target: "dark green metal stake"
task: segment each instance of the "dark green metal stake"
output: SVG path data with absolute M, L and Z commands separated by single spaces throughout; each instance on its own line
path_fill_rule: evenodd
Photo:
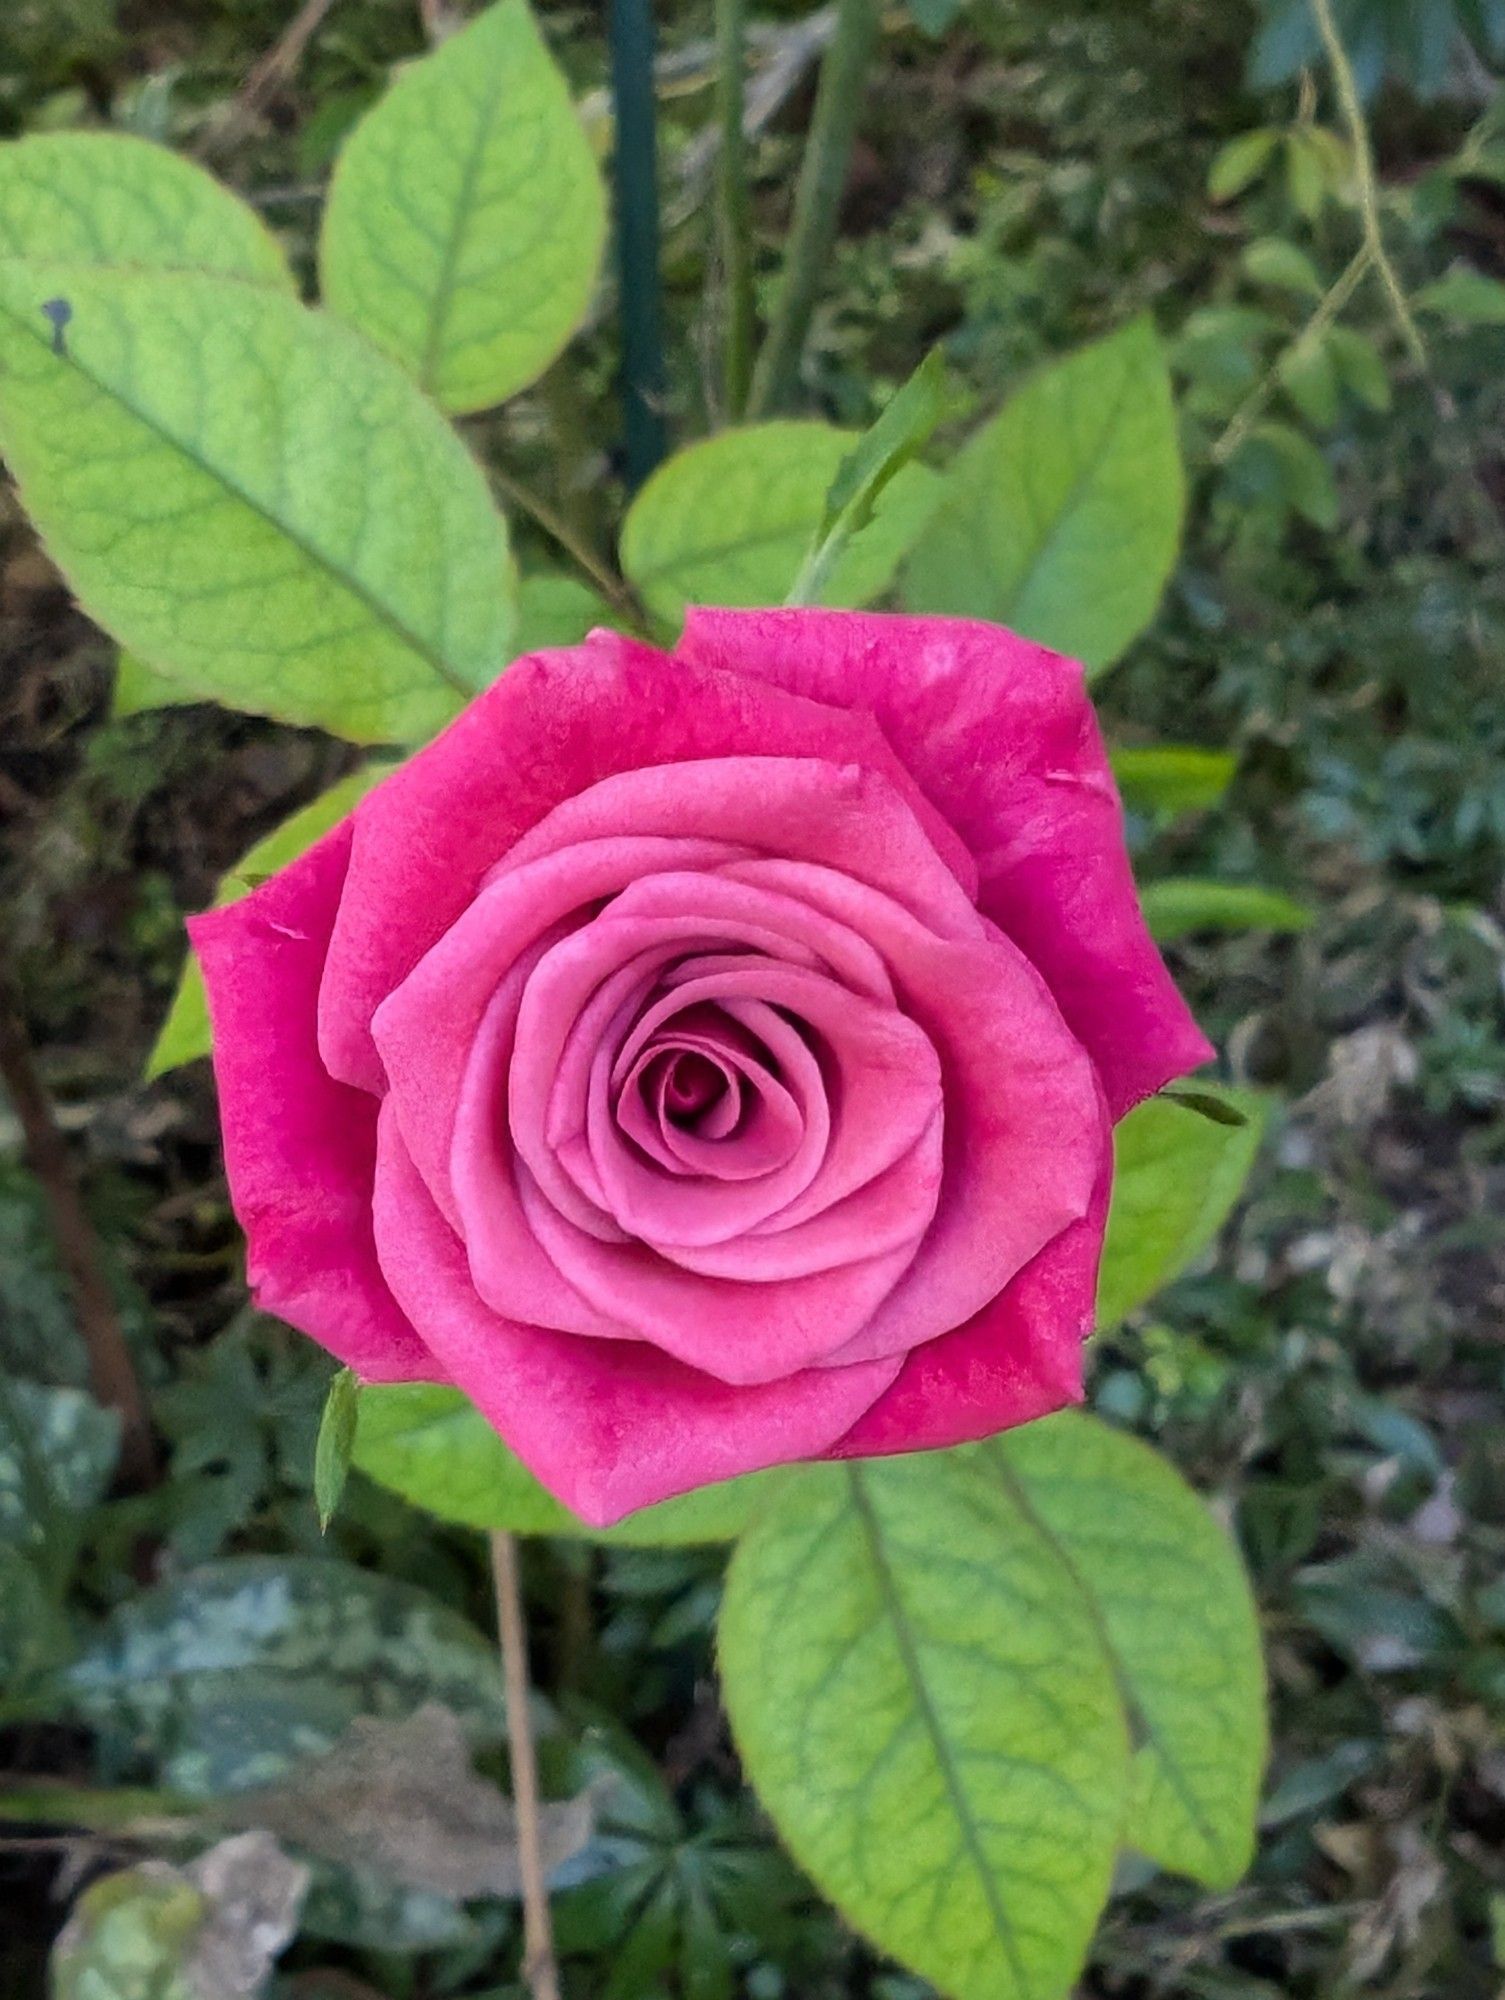
M 664 408 L 666 385 L 663 344 L 651 0 L 611 0 L 610 39 L 615 117 L 614 175 L 623 350 L 622 383 L 627 484 L 634 491 L 664 457 L 667 447 Z

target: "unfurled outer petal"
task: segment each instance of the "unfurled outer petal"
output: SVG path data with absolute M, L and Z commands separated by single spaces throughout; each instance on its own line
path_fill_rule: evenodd
M 346 820 L 303 856 L 242 900 L 189 920 L 189 930 L 207 985 L 226 1164 L 233 1204 L 246 1236 L 248 1278 L 258 1305 L 301 1329 L 370 1381 L 443 1380 L 445 1376 L 390 1293 L 375 1257 L 371 1210 L 378 1108 L 375 1100 L 330 1078 L 319 1057 L 315 1029 L 320 978 L 348 861 L 352 826 Z
M 1039 968 L 1067 1022 L 1098 1066 L 1114 1120 L 1139 1100 L 1212 1057 L 1212 1050 L 1190 1016 L 1143 922 L 1124 843 L 1120 805 L 1080 666 L 997 627 L 965 620 L 807 611 L 690 611 L 678 656 L 699 669 L 717 669 L 837 707 L 870 711 L 926 796 L 963 838 L 980 867 L 979 905 Z

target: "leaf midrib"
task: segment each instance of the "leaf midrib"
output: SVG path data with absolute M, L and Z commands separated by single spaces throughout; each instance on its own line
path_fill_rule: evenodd
M 848 1467 L 855 1512 L 862 1527 L 883 1602 L 901 1659 L 913 1690 L 916 1709 L 929 1736 L 936 1761 L 963 1835 L 964 1844 L 981 1886 L 993 1928 L 1016 1979 L 1023 2000 L 1030 2000 L 1033 1990 L 1008 1913 L 1002 1900 L 953 1754 L 929 1690 L 917 1644 L 883 1541 L 882 1529 L 857 1463 Z
M 1121 1700 L 1143 1733 L 1144 1745 L 1157 1757 L 1190 1820 L 1211 1853 L 1223 1859 L 1223 1846 L 1213 1825 L 1207 1820 L 1178 1763 L 1165 1744 L 1138 1695 L 1127 1664 L 1110 1631 L 1102 1606 L 1066 1542 L 1055 1532 L 1034 1505 L 1026 1484 L 1009 1464 L 1000 1441 L 995 1436 L 980 1447 L 993 1464 L 1008 1497 L 1061 1564 L 1080 1595 L 1118 1687 Z
M 475 692 L 443 658 L 358 579 L 246 489 L 117 386 L 87 367 L 69 344 L 59 358 L 101 394 L 109 398 L 153 436 L 174 451 L 287 540 L 301 555 L 353 598 L 453 690 L 467 699 Z M 52 336 L 35 329 L 10 301 L 0 298 L 0 312 L 37 344 L 52 354 Z
M 441 348 L 454 296 L 460 244 L 465 231 L 485 149 L 490 140 L 504 92 L 501 75 L 494 70 L 462 168 L 461 180 L 450 224 L 440 248 L 440 257 L 419 380 L 426 393 L 437 395 Z

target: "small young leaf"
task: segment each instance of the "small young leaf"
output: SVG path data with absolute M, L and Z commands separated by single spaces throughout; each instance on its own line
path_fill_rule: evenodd
M 1267 422 L 1255 426 L 1229 461 L 1229 478 L 1234 487 L 1253 498 L 1274 498 L 1325 532 L 1333 530 L 1339 518 L 1339 494 L 1326 458 L 1310 438 L 1286 424 Z
M 1379 412 L 1389 410 L 1392 400 L 1392 390 L 1382 357 L 1373 340 L 1365 334 L 1351 328 L 1333 327 L 1327 330 L 1326 343 L 1344 388 L 1366 407 Z
M 1505 282 L 1465 266 L 1459 266 L 1421 290 L 1413 300 L 1416 308 L 1467 326 L 1505 324 Z
M 321 1531 L 326 1533 L 337 1509 L 349 1472 L 357 1425 L 359 1379 L 349 1367 L 339 1370 L 333 1378 L 323 1410 L 316 1443 L 314 1469 L 314 1495 Z
M 991 619 L 1098 669 L 1114 662 L 1152 617 L 1178 550 L 1183 503 L 1183 477 L 1169 377 L 1160 345 L 1147 318 L 1041 371 L 963 448 L 945 478 L 941 502 L 905 567 L 903 589 L 908 609 Z
M 1330 429 L 1337 421 L 1339 413 L 1339 379 L 1333 355 L 1325 340 L 1307 335 L 1294 342 L 1281 357 L 1278 367 L 1281 382 L 1295 407 L 1310 426 L 1318 430 Z
M 1231 1101 L 1208 1092 L 1168 1086 L 1158 1094 L 1216 1124 L 1235 1129 L 1245 1127 L 1249 1121 L 1246 1113 Z
M 777 421 L 721 433 L 676 452 L 644 485 L 627 513 L 621 545 L 623 567 L 654 614 L 675 625 L 688 603 L 754 607 L 783 601 L 798 575 L 803 557 L 821 523 L 831 484 L 858 442 L 857 435 L 816 422 Z M 941 484 L 928 468 L 911 463 L 900 470 L 878 500 L 874 520 L 849 541 L 835 564 L 822 598 L 827 605 L 850 608 L 881 594 L 927 518 Z
M 840 465 L 828 491 L 819 527 L 787 601 L 794 606 L 819 603 L 837 560 L 848 541 L 872 521 L 878 499 L 898 472 L 919 454 L 938 425 L 945 411 L 944 364 L 940 349 L 933 349 L 886 406 L 883 412 Z
M 0 260 L 0 444 L 49 551 L 88 611 L 161 673 L 197 694 L 365 741 L 400 742 L 428 736 L 507 662 L 515 587 L 504 527 L 475 463 L 423 395 L 359 337 L 272 288 L 205 276 L 49 268 Z M 64 356 L 55 355 L 42 305 L 60 295 L 73 306 Z
M 448 410 L 467 411 L 495 405 L 541 375 L 581 322 L 595 283 L 604 239 L 605 201 L 599 172 L 559 71 L 524 0 L 498 0 L 427 56 L 405 68 L 387 93 L 354 129 L 337 161 L 323 222 L 319 264 L 328 304 L 396 359 Z
M 0 257 L 56 266 L 65 264 L 211 273 L 291 290 L 294 282 L 279 245 L 250 207 L 189 160 L 147 140 L 116 132 L 38 133 L 0 146 Z
M 1062 2000 L 1080 1969 L 1108 1888 L 1126 1801 L 1129 1743 L 1121 1699 L 1088 1602 L 1063 1572 L 1059 1556 L 984 1456 L 956 1451 L 812 1468 L 796 1476 L 741 1540 L 729 1570 L 718 1636 L 724 1696 L 747 1774 L 796 1858 L 839 1909 L 880 1947 L 957 2000 Z
M 1245 1120 L 1235 1127 L 1216 1122 L 1164 1095 L 1144 1101 L 1119 1123 L 1114 1134 L 1115 1169 L 1108 1227 L 1098 1287 L 1097 1325 L 1110 1328 L 1182 1273 L 1209 1244 L 1241 1193 L 1259 1148 L 1268 1115 L 1267 1101 L 1247 1092 L 1219 1093 Z
M 758 1508 L 777 1490 L 782 1475 L 778 1471 L 743 1476 L 646 1508 L 604 1531 L 584 1524 L 541 1486 L 459 1391 L 437 1384 L 364 1385 L 352 1461 L 360 1471 L 441 1519 L 462 1525 L 527 1535 L 557 1535 L 639 1547 L 663 1547 L 727 1542 L 736 1539 Z
M 1257 282 L 1268 287 L 1320 299 L 1324 289 L 1321 278 L 1307 253 L 1285 238 L 1264 237 L 1247 244 L 1241 259 L 1249 276 Z
M 248 893 L 256 877 L 264 878 L 298 857 L 341 820 L 391 767 L 370 763 L 336 784 L 263 838 L 226 874 L 216 890 L 215 907 L 222 907 Z M 145 1076 L 151 1079 L 211 1051 L 211 1030 L 202 978 L 196 958 L 189 953 L 166 1018 L 147 1061 Z
M 1208 194 L 1214 202 L 1225 202 L 1231 200 L 1253 183 L 1263 172 L 1273 153 L 1280 133 L 1274 128 L 1263 127 L 1239 135 L 1225 144 L 1214 157 L 1208 178 Z
M 1188 878 L 1169 878 L 1148 885 L 1141 891 L 1141 902 L 1151 934 L 1162 943 L 1199 931 L 1236 931 L 1262 929 L 1283 933 L 1297 933 L 1308 929 L 1313 921 L 1311 908 L 1280 892 L 1257 885 Z
M 1206 750 L 1198 747 L 1161 744 L 1113 750 L 1111 756 L 1112 769 L 1126 803 L 1140 810 L 1169 816 L 1210 809 L 1222 799 L 1235 773 L 1238 759 L 1230 753 Z

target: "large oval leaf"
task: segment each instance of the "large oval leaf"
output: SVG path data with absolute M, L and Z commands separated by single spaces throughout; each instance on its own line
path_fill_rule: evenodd
M 494 405 L 535 379 L 554 358 L 583 318 L 596 278 L 604 239 L 605 203 L 599 172 L 565 85 L 524 0 L 500 0 L 431 54 L 409 66 L 353 131 L 336 165 L 319 245 L 323 289 L 329 304 L 384 348 L 448 409 L 463 411 Z
M 1220 1123 L 1169 1097 L 1145 1100 L 1122 1120 L 1114 1131 L 1114 1182 L 1098 1290 L 1097 1323 L 1101 1329 L 1113 1326 L 1187 1269 L 1209 1244 L 1230 1213 L 1251 1171 L 1269 1114 L 1269 1101 L 1247 1091 L 1219 1092 L 1243 1123 Z
M 1056 2000 L 1078 1973 L 1106 1894 L 1125 1809 L 1129 1748 L 1122 1703 L 1088 1603 L 996 1468 L 978 1453 L 941 1453 L 814 1470 L 793 1481 L 743 1538 L 730 1568 L 719 1636 L 726 1701 L 747 1771 L 796 1857 L 838 1907 L 880 1946 L 959 2000 Z
M 410 741 L 432 733 L 506 661 L 516 587 L 504 528 L 471 457 L 414 385 L 356 335 L 273 290 L 220 278 L 0 264 L 0 445 L 49 549 L 86 609 L 156 670 L 211 698 L 366 741 Z M 67 307 L 66 325 L 53 334 L 59 301 Z
M 193 163 L 149 141 L 118 132 L 35 134 L 0 146 L 0 257 L 34 261 L 216 273 L 291 289 L 293 280 L 280 247 L 252 209 Z
M 946 477 L 942 500 L 905 569 L 904 596 L 909 609 L 989 619 L 1099 669 L 1114 661 L 1150 620 L 1177 555 L 1185 488 L 1167 367 L 1152 325 L 1145 318 L 1037 373 L 960 452 Z
M 1126 1704 L 1135 1746 L 1125 1844 L 1148 1858 L 1218 1889 L 1233 1886 L 1250 1862 L 1267 1737 L 1263 1670 L 1257 1617 L 1241 1562 L 1228 1536 L 1168 1462 L 1145 1445 L 1090 1417 L 1069 1413 L 1016 1430 L 979 1449 L 1091 1605 Z
M 676 623 L 689 603 L 745 608 L 779 603 L 788 595 L 824 515 L 827 493 L 860 435 L 816 422 L 778 421 L 720 433 L 676 453 L 648 480 L 628 511 L 622 538 L 622 564 L 650 609 L 669 623 Z M 867 602 L 884 590 L 926 519 L 940 486 L 935 473 L 912 463 L 900 469 L 878 498 L 873 520 L 849 541 L 821 592 L 823 604 L 849 608 Z
M 646 1508 L 604 1531 L 584 1524 L 541 1486 L 459 1391 L 439 1385 L 397 1384 L 362 1387 L 352 1465 L 437 1517 L 466 1526 L 525 1534 L 569 1536 L 631 1546 L 674 1546 L 733 1541 L 745 1528 L 757 1507 L 771 1497 L 783 1475 L 775 1471 L 731 1480 Z

